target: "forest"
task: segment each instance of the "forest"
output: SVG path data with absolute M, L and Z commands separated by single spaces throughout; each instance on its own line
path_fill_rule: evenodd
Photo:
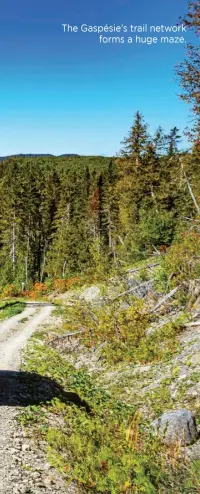
M 109 271 L 114 264 L 123 265 L 145 258 L 152 254 L 166 249 L 175 241 L 179 241 L 183 233 L 192 226 L 192 221 L 200 209 L 199 144 L 195 143 L 192 150 L 183 152 L 179 150 L 181 138 L 178 130 L 175 126 L 167 136 L 160 127 L 154 136 L 148 135 L 148 128 L 142 116 L 137 112 L 128 136 L 124 141 L 119 157 L 115 158 L 95 157 L 14 157 L 3 161 L 0 166 L 0 240 L 1 287 L 11 283 L 17 286 L 24 282 L 27 289 L 35 281 L 43 282 L 47 278 L 65 278 L 81 273 L 86 274 L 96 269 L 98 264 L 102 264 L 102 269 Z

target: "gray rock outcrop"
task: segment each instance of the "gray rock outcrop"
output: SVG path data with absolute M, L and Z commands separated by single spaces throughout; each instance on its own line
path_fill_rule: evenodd
M 152 425 L 156 431 L 163 439 L 166 444 L 173 444 L 180 441 L 182 445 L 187 445 L 191 444 L 196 440 L 198 435 L 197 430 L 194 414 L 188 410 L 184 409 L 179 409 L 181 410 L 177 410 L 166 412 L 158 419 L 155 420 Z

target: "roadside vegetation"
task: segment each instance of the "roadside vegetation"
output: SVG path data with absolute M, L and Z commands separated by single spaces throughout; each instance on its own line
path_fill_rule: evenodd
M 26 428 L 28 433 L 34 436 L 36 442 L 45 441 L 49 459 L 52 465 L 57 467 L 68 483 L 75 481 L 81 492 L 108 493 L 168 493 L 198 493 L 200 488 L 198 462 L 189 463 L 179 445 L 175 448 L 166 447 L 155 435 L 150 422 L 164 410 L 173 406 L 167 384 L 167 380 L 163 377 L 161 385 L 144 398 L 144 403 L 149 409 L 148 413 L 143 413 L 142 408 L 134 399 L 128 404 L 125 398 L 120 398 L 120 386 L 116 386 L 114 375 L 111 379 L 113 389 L 105 389 L 103 372 L 97 373 L 89 373 L 83 362 L 82 367 L 76 368 L 76 355 L 73 366 L 68 357 L 70 350 L 67 345 L 59 344 L 58 336 L 62 336 L 70 323 L 64 321 L 72 316 L 67 310 L 63 320 L 65 324 L 57 332 L 54 326 L 51 331 L 36 333 L 29 345 L 25 357 L 24 370 L 44 376 L 47 376 L 59 383 L 65 391 L 74 393 L 87 403 L 89 409 L 81 408 L 72 402 L 68 402 L 61 396 L 46 405 L 30 407 L 22 413 L 20 419 Z M 170 355 L 179 350 L 176 335 L 181 325 L 170 325 L 170 330 L 165 326 L 158 340 L 152 336 L 153 355 L 147 355 L 150 362 L 166 360 L 170 362 Z M 106 370 L 114 374 L 119 368 L 115 364 L 115 344 L 112 352 L 111 341 L 106 362 Z M 137 387 L 138 376 L 136 376 L 123 384 Z M 145 362 L 143 353 L 137 356 L 137 362 Z M 121 357 L 127 368 L 127 356 L 122 352 Z M 88 351 L 87 345 L 90 340 L 90 350 L 95 341 L 87 339 L 85 351 Z M 79 342 L 81 351 L 84 352 L 83 342 Z M 163 348 L 163 353 L 157 351 L 160 344 Z M 72 317 L 71 322 L 71 330 L 75 330 Z M 109 328 L 114 327 L 111 319 Z M 135 346 L 129 343 L 130 349 Z M 131 360 L 129 351 L 128 363 Z M 147 335 L 146 342 L 150 341 Z M 145 336 L 140 337 L 145 341 Z M 135 359 L 133 351 L 133 363 Z
M 13 301 L 9 300 L 9 301 L 0 303 L 0 321 L 7 319 L 15 315 L 19 314 L 24 311 L 25 305 L 23 302 L 16 302 L 16 300 Z

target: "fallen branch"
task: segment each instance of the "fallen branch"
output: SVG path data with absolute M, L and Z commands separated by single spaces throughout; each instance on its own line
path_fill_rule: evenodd
M 121 297 L 132 292 L 136 291 L 142 287 L 149 284 L 151 285 L 152 284 L 152 280 L 148 280 L 150 281 L 147 281 L 135 286 L 132 288 L 128 290 L 123 292 L 112 299 L 111 302 L 112 302 Z
M 198 222 L 199 224 L 200 221 L 194 218 L 190 217 L 182 216 L 181 218 L 186 220 L 194 222 Z
M 136 269 L 131 269 L 126 271 L 129 273 L 132 273 L 141 271 L 143 269 L 147 269 L 147 268 L 151 269 L 151 268 L 159 265 L 159 263 L 154 263 L 152 264 L 146 265 Z
M 158 302 L 154 308 L 150 310 L 150 312 L 154 312 L 160 307 L 170 298 L 174 296 L 175 294 L 179 289 L 179 287 L 177 287 L 172 290 L 166 295 L 161 299 Z
M 188 323 L 187 323 L 183 326 L 187 327 L 200 326 L 200 320 L 197 321 Z
M 72 302 L 68 301 L 64 304 L 66 308 L 67 306 L 72 307 L 73 307 L 77 305 L 77 302 Z
M 118 236 L 119 240 L 122 245 L 124 246 L 124 242 L 121 236 L 119 234 Z
M 53 340 L 54 341 L 58 339 L 71 338 L 69 337 L 75 336 L 79 334 L 81 334 L 85 331 L 87 330 L 84 329 L 79 331 L 73 332 L 71 332 L 65 333 L 61 335 L 57 335 Z
M 160 256 L 161 254 L 161 253 L 153 244 L 152 246 L 153 248 L 156 253 L 156 254 Z

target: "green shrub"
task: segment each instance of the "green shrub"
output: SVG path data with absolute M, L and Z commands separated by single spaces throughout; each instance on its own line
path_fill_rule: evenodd
M 24 311 L 25 306 L 26 305 L 20 302 L 12 302 L 10 303 L 4 304 L 4 305 L 0 310 L 0 320 L 8 319 L 9 318 L 15 315 L 19 314 Z
M 152 249 L 152 244 L 158 247 L 164 245 L 170 245 L 173 239 L 174 233 L 175 222 L 174 215 L 173 211 L 165 211 L 157 212 L 156 208 L 152 209 L 144 210 L 140 211 L 140 224 L 139 222 L 140 230 L 140 242 L 145 244 L 147 248 L 151 251 Z
M 194 232 L 190 232 L 183 235 L 179 243 L 173 244 L 169 249 L 166 255 L 161 257 L 160 265 L 155 274 L 155 284 L 156 288 L 165 291 L 178 285 L 179 285 L 183 288 L 187 288 L 189 281 L 200 277 L 200 235 Z

